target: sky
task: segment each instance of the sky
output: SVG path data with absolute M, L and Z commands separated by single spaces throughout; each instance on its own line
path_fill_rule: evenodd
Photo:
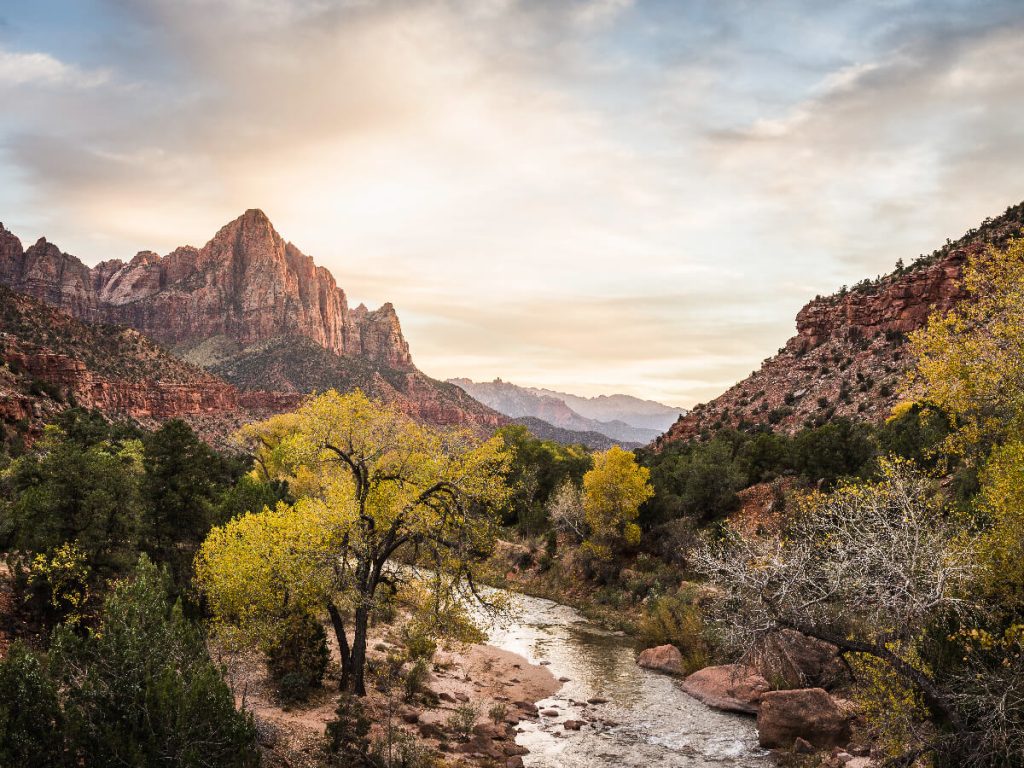
M 622 392 L 686 407 L 711 398 L 757 367 L 793 334 L 795 313 L 812 297 L 890 270 L 1024 199 L 1024 4 L 1016 0 L 792 0 L 0 0 L 0 221 L 29 243 L 42 235 L 87 263 L 204 242 L 247 208 L 262 208 L 283 236 L 331 270 L 353 304 L 394 302 L 418 367 L 434 377 L 492 378 L 590 395 Z

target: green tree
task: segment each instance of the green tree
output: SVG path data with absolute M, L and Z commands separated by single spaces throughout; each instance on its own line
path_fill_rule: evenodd
M 55 768 L 66 764 L 63 735 L 63 715 L 58 697 L 57 686 L 50 677 L 43 661 L 23 644 L 18 641 L 10 647 L 6 657 L 0 663 L 0 765 L 27 768 Z
M 143 555 L 132 577 L 116 583 L 105 601 L 98 630 L 83 637 L 62 629 L 55 634 L 51 649 L 55 672 L 67 692 L 65 706 L 68 740 L 77 759 L 74 764 L 147 767 L 161 765 L 185 768 L 242 768 L 259 764 L 252 719 L 235 709 L 233 696 L 207 653 L 202 632 L 183 616 L 180 604 L 170 605 L 167 576 Z
M 556 490 L 567 481 L 580 485 L 583 475 L 592 465 L 591 453 L 582 445 L 565 446 L 555 442 L 534 437 L 524 425 L 510 425 L 499 429 L 498 434 L 504 442 L 511 457 L 507 477 L 507 483 L 512 491 L 504 520 L 505 524 L 516 524 L 526 533 L 539 533 L 548 522 L 545 518 L 545 509 Z
M 508 499 L 504 480 L 508 459 L 500 437 L 481 443 L 467 432 L 439 432 L 414 422 L 392 406 L 371 401 L 358 391 L 344 395 L 333 391 L 308 399 L 297 412 L 277 417 L 244 431 L 266 476 L 287 481 L 297 504 L 245 516 L 213 530 L 197 557 L 197 580 L 222 628 L 235 631 L 238 640 L 263 647 L 280 633 L 284 616 L 291 609 L 327 609 L 341 653 L 343 688 L 364 695 L 367 633 L 371 610 L 378 601 L 410 577 L 399 561 L 423 563 L 432 570 L 429 604 L 441 615 L 458 601 L 459 591 L 473 581 L 475 566 L 492 552 L 500 519 L 497 512 Z
M 219 455 L 197 437 L 189 425 L 173 418 L 145 437 L 143 459 L 144 474 L 141 485 L 144 508 L 143 525 L 145 533 L 143 544 L 147 552 L 158 561 L 170 564 L 177 583 L 183 583 L 183 574 L 196 548 L 211 526 L 213 505 L 227 479 Z
M 101 575 L 123 568 L 134 556 L 139 527 L 139 481 L 141 473 L 140 443 L 130 440 L 122 444 L 104 442 L 86 447 L 68 437 L 56 427 L 47 427 L 43 437 L 30 453 L 16 459 L 5 474 L 7 509 L 2 534 L 4 547 L 32 554 L 47 552 L 65 543 L 74 542 L 84 554 L 89 565 Z

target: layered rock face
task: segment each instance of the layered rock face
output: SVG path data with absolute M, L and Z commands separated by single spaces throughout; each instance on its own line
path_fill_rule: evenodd
M 991 245 L 998 247 L 1020 233 L 1024 220 L 1023 202 L 914 264 L 874 281 L 867 281 L 831 296 L 816 298 L 801 309 L 796 318 L 796 335 L 758 370 L 709 403 L 700 405 L 678 420 L 656 445 L 694 438 L 724 427 L 740 428 L 760 425 L 791 434 L 803 427 L 823 424 L 837 417 L 879 421 L 887 417 L 898 400 L 912 361 L 906 348 L 907 334 L 924 326 L 932 313 L 947 311 L 966 296 L 962 281 L 963 269 L 971 255 Z
M 129 326 L 160 343 L 177 355 L 210 371 L 221 385 L 231 385 L 236 409 L 283 409 L 304 393 L 335 388 L 344 391 L 359 387 L 372 396 L 396 404 L 412 417 L 435 424 L 469 426 L 486 432 L 508 420 L 472 399 L 457 387 L 430 379 L 415 368 L 394 307 L 389 302 L 373 312 L 362 305 L 352 309 L 330 273 L 282 239 L 262 211 L 250 210 L 224 227 L 201 250 L 186 245 L 163 257 L 147 250 L 127 262 L 107 260 L 91 268 L 44 240 L 24 250 L 20 241 L 0 224 L 0 283 L 82 320 Z M 80 382 L 69 389 L 80 403 L 102 405 L 111 398 L 123 400 L 113 410 L 138 415 L 149 409 L 155 418 L 186 413 L 227 412 L 213 395 L 176 394 L 163 385 L 163 401 L 154 400 L 152 387 L 144 395 L 88 393 L 97 387 Z
M 281 238 L 265 215 L 254 208 L 221 229 L 203 248 L 181 247 L 162 258 L 150 251 L 141 252 L 127 264 L 116 260 L 103 262 L 91 269 L 43 239 L 23 252 L 19 240 L 0 226 L 0 282 L 85 320 L 126 324 L 173 348 L 188 348 L 214 337 L 224 337 L 245 346 L 284 336 L 304 337 L 339 355 L 359 357 L 394 368 L 412 369 L 412 361 L 394 308 L 389 304 L 372 313 L 363 306 L 352 311 L 330 272 Z
M 10 424 L 25 422 L 30 427 L 71 404 L 145 422 L 176 418 L 191 420 L 201 417 L 209 427 L 207 434 L 229 421 L 223 432 L 239 421 L 293 408 L 299 401 L 298 396 L 266 392 L 243 392 L 208 372 L 173 357 L 135 330 L 81 322 L 33 299 L 0 287 L 0 371 L 0 421 Z

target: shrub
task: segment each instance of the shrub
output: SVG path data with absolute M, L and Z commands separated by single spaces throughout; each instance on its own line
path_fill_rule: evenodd
M 369 755 L 370 747 L 369 736 L 371 724 L 361 699 L 349 693 L 342 693 L 336 711 L 334 720 L 328 722 L 326 729 L 329 752 L 338 759 L 337 765 L 355 768 L 371 765 Z
M 21 643 L 15 643 L 4 660 L 0 662 L 0 765 L 24 768 L 51 768 L 63 764 L 64 743 L 61 737 L 63 717 L 57 694 L 57 688 L 40 659 Z
M 699 607 L 683 596 L 678 595 L 670 596 L 665 595 L 649 601 L 644 614 L 638 623 L 638 640 L 646 647 L 670 644 L 674 645 L 682 652 L 685 673 L 689 674 L 710 664 L 712 660 L 711 648 L 706 636 L 703 618 Z
M 424 658 L 420 657 L 415 660 L 405 674 L 404 678 L 405 700 L 412 701 L 418 696 L 425 692 L 429 673 L 428 661 Z
M 456 737 L 462 740 L 467 740 L 472 733 L 472 730 L 476 724 L 479 712 L 477 706 L 468 703 L 458 706 L 449 717 L 447 723 L 448 728 L 454 733 Z
M 117 583 L 105 601 L 98 630 L 83 638 L 61 627 L 55 635 L 50 649 L 55 673 L 67 694 L 65 713 L 76 766 L 161 765 L 201 768 L 249 768 L 259 763 L 252 718 L 235 710 L 233 696 L 207 653 L 204 639 L 196 626 L 185 620 L 179 603 L 171 607 L 168 598 L 168 576 L 143 556 L 132 578 Z
M 408 658 L 413 661 L 420 659 L 430 662 L 437 650 L 437 643 L 432 635 L 430 627 L 419 621 L 412 621 L 403 628 L 403 637 Z
M 307 612 L 295 612 L 286 621 L 281 640 L 268 651 L 267 665 L 271 680 L 275 683 L 277 694 L 282 702 L 289 703 L 305 701 L 313 689 L 321 685 L 329 659 L 325 632 L 319 621 Z
M 508 714 L 508 708 L 506 704 L 502 702 L 497 702 L 488 709 L 488 717 L 496 726 L 500 726 L 505 720 Z

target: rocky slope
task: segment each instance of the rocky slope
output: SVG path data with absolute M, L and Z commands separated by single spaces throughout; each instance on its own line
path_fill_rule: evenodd
M 505 422 L 503 417 L 465 395 L 461 390 L 428 378 L 415 368 L 394 307 L 390 303 L 372 311 L 361 305 L 352 309 L 330 273 L 281 237 L 262 211 L 252 209 L 222 228 L 203 248 L 181 247 L 163 257 L 149 251 L 140 252 L 130 262 L 104 261 L 92 268 L 43 239 L 26 249 L 16 237 L 0 225 L 0 282 L 85 321 L 124 324 L 147 335 L 181 357 L 211 370 L 243 389 L 304 393 L 334 387 L 344 390 L 359 385 L 371 395 L 397 403 L 410 414 L 436 424 L 456 424 L 488 429 Z
M 970 255 L 992 244 L 998 246 L 1020 233 L 1024 220 L 1024 202 L 1008 209 L 1001 217 L 990 219 L 955 242 L 951 242 L 906 268 L 900 262 L 894 272 L 874 281 L 867 280 L 830 296 L 816 298 L 801 309 L 796 318 L 796 335 L 749 376 L 707 404 L 698 405 L 675 424 L 658 443 L 692 438 L 719 428 L 764 425 L 790 434 L 805 426 L 818 425 L 840 416 L 877 421 L 884 419 L 901 396 L 900 391 L 911 362 L 906 348 L 907 334 L 923 326 L 932 312 L 946 311 L 965 295 L 961 280 L 963 267 Z
M 655 429 L 617 419 L 605 421 L 584 416 L 567 403 L 568 397 L 583 404 L 596 402 L 603 398 L 584 398 L 545 390 L 537 390 L 519 386 L 497 379 L 491 382 L 477 382 L 464 378 L 457 378 L 448 380 L 467 392 L 475 399 L 501 413 L 514 419 L 530 418 L 538 420 L 560 430 L 581 433 L 591 432 L 600 434 L 619 444 L 645 444 L 659 436 L 675 419 L 680 411 L 655 403 L 650 404 L 674 413 L 671 417 L 661 419 L 665 426 L 661 429 Z M 650 402 L 617 395 L 612 397 L 638 403 Z M 649 423 L 648 413 L 639 418 L 642 423 Z M 603 411 L 611 414 L 619 412 L 611 406 Z M 629 414 L 638 411 L 634 403 Z
M 210 373 L 170 355 L 138 331 L 122 327 L 81 322 L 60 311 L 0 286 L 0 422 L 8 432 L 32 432 L 48 417 L 71 405 L 98 409 L 111 416 L 132 418 L 143 423 L 177 417 L 190 421 L 208 435 L 224 436 L 235 424 L 294 407 L 299 399 L 294 395 L 242 391 Z

